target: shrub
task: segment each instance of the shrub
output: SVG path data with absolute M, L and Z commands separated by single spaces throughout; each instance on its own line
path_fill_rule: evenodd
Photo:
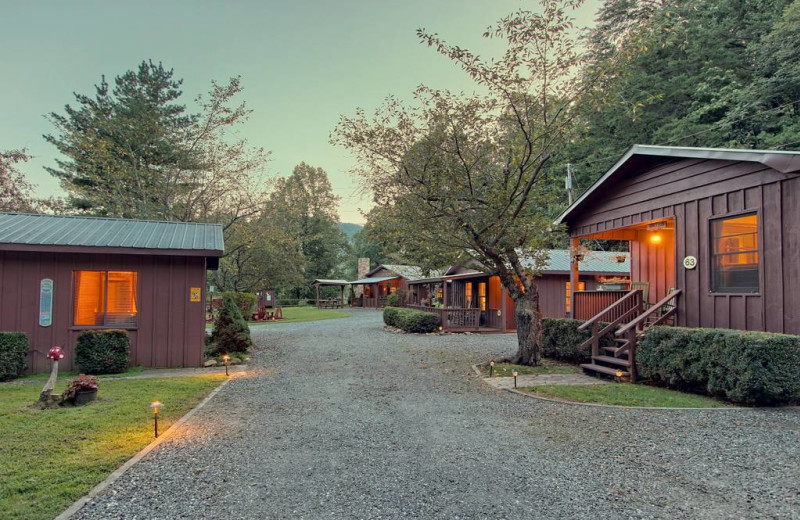
M 96 390 L 98 389 L 98 380 L 93 376 L 87 376 L 84 374 L 80 374 L 79 377 L 68 382 L 67 387 L 62 395 L 62 399 L 65 401 L 74 401 L 78 392 Z
M 428 333 L 436 331 L 441 323 L 437 314 L 429 313 L 411 309 L 392 307 L 384 307 L 384 322 L 389 326 L 399 328 L 407 332 L 416 333 Z
M 577 328 L 585 322 L 580 320 L 544 318 L 542 322 L 542 356 L 548 358 L 577 364 L 591 361 L 591 346 L 580 347 L 583 342 L 590 338 L 591 334 L 589 330 L 581 331 Z M 606 336 L 600 340 L 600 346 L 610 346 L 614 344 L 613 338 Z
M 214 324 L 214 328 L 211 337 L 212 344 L 208 350 L 209 354 L 214 355 L 237 352 L 246 352 L 252 345 L 248 324 L 242 316 L 241 312 L 231 296 L 226 296 Z
M 658 383 L 723 398 L 733 402 L 745 404 L 782 404 L 800 401 L 800 336 L 755 332 L 714 329 L 694 329 L 671 327 L 654 327 L 642 338 L 637 349 L 637 368 L 642 377 L 649 378 Z
M 128 367 L 130 346 L 127 332 L 123 330 L 90 330 L 82 332 L 78 337 L 75 352 L 75 362 L 85 372 L 95 374 L 106 374 L 123 372 Z
M 25 333 L 21 332 L 0 332 L 0 381 L 16 378 L 20 376 L 25 369 L 29 347 L 28 339 Z
M 406 295 L 405 291 L 401 290 L 397 290 L 396 292 L 388 295 L 386 299 L 386 306 L 397 307 L 401 307 L 405 305 L 406 299 Z
M 228 291 L 230 292 L 223 292 L 222 295 L 223 299 L 227 297 L 232 298 L 236 306 L 239 308 L 241 316 L 246 320 L 250 318 L 255 309 L 257 298 L 256 294 L 252 293 L 247 293 Z

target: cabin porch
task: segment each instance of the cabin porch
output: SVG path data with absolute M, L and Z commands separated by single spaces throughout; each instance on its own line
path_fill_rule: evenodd
M 398 276 L 392 277 L 368 278 L 352 282 L 351 285 L 363 285 L 363 292 L 361 296 L 353 297 L 350 303 L 351 307 L 372 308 L 383 308 L 386 304 L 386 300 L 389 295 L 394 293 L 402 287 L 402 278 Z

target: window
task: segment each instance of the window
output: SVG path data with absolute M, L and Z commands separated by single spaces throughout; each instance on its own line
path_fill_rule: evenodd
M 487 289 L 486 283 L 478 283 L 478 291 L 479 307 L 481 311 L 486 311 L 487 305 L 487 293 L 486 289 Z
M 74 324 L 84 326 L 109 326 L 136 325 L 138 311 L 137 296 L 137 273 L 124 271 L 74 271 Z
M 571 298 L 572 294 L 571 289 L 571 283 L 566 281 L 566 299 L 565 297 L 566 314 L 569 314 L 571 311 Z M 578 291 L 585 291 L 585 282 L 578 282 Z
M 465 285 L 465 307 L 468 308 L 472 308 L 472 303 L 473 287 L 471 282 L 467 282 Z
M 711 225 L 711 271 L 711 291 L 722 293 L 753 293 L 759 290 L 758 218 L 755 214 L 712 220 Z

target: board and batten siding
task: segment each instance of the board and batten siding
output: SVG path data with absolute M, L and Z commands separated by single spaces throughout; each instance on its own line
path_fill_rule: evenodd
M 64 347 L 66 356 L 60 367 L 67 370 L 79 368 L 73 364 L 76 339 L 80 331 L 96 327 L 73 326 L 73 272 L 83 270 L 137 271 L 138 311 L 136 327 L 116 327 L 128 330 L 131 350 L 130 364 L 151 367 L 193 367 L 202 365 L 205 329 L 206 258 L 202 257 L 147 255 L 64 253 L 0 251 L 0 331 L 24 331 L 29 337 L 31 352 L 28 358 L 28 372 L 48 371 L 51 363 L 44 356 L 53 345 Z M 52 325 L 48 327 L 39 327 L 39 290 L 41 279 L 50 278 L 54 281 Z M 191 287 L 201 287 L 201 302 L 190 302 L 189 291 Z
M 756 162 L 709 159 L 653 160 L 654 166 L 642 168 L 620 181 L 599 187 L 586 201 L 586 208 L 568 222 L 572 237 L 601 234 L 638 224 L 666 218 L 675 219 L 674 253 L 667 248 L 656 248 L 632 237 L 632 280 L 653 279 L 650 301 L 654 302 L 672 286 L 682 289 L 678 310 L 678 325 L 693 327 L 728 328 L 800 334 L 800 178 L 796 173 L 785 174 Z M 757 212 L 759 225 L 759 292 L 754 294 L 726 294 L 710 292 L 710 219 L 749 212 Z M 693 270 L 686 270 L 681 263 L 686 256 L 696 256 L 699 265 Z

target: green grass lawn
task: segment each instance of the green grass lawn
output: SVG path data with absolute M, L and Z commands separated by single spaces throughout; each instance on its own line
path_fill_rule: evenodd
M 728 405 L 712 398 L 663 388 L 637 384 L 622 384 L 612 383 L 593 385 L 549 385 L 524 388 L 523 390 L 541 395 L 565 399 L 580 402 L 630 406 L 655 407 L 695 408 L 724 407 Z
M 38 385 L 0 385 L 0 520 L 30 520 L 51 519 L 88 491 L 137 452 L 153 440 L 153 424 L 150 403 L 156 400 L 164 403 L 159 415 L 159 428 L 162 432 L 193 407 L 224 380 L 224 375 L 206 375 L 178 378 L 110 380 L 100 382 L 98 400 L 85 406 L 40 410 L 29 406 L 36 400 L 41 389 Z M 56 387 L 57 392 L 64 390 L 62 384 Z
M 512 377 L 515 369 L 519 375 L 537 374 L 570 374 L 579 373 L 582 371 L 576 366 L 547 359 L 542 359 L 540 365 L 536 366 L 531 366 L 502 363 L 496 363 L 494 370 L 494 377 Z M 484 371 L 487 377 L 489 376 L 489 365 L 484 366 Z
M 283 319 L 277 321 L 255 322 L 248 322 L 250 326 L 265 324 L 284 323 L 291 323 L 313 321 L 348 317 L 348 314 L 335 309 L 320 309 L 310 306 L 304 307 L 288 307 L 283 309 Z M 213 328 L 213 323 L 207 323 L 206 328 Z

